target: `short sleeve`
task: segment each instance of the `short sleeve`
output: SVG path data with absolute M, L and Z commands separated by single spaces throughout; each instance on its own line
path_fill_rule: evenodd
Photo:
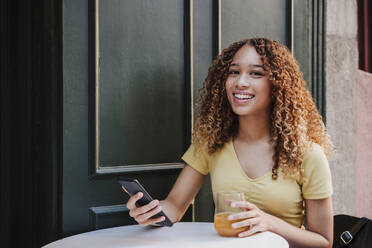
M 322 148 L 317 144 L 313 143 L 310 151 L 305 154 L 303 161 L 303 167 L 304 171 L 305 181 L 302 187 L 302 191 L 304 199 L 323 199 L 331 196 L 333 192 L 331 174 L 329 166 L 328 161 L 324 153 Z
M 195 146 L 192 144 L 188 149 L 184 155 L 182 156 L 182 160 L 193 168 L 199 172 L 204 175 L 206 175 L 209 173 L 208 160 L 208 156 L 205 152 L 201 151 L 196 151 Z

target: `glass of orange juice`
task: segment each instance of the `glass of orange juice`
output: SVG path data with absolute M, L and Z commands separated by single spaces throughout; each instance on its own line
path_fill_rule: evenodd
M 232 224 L 236 222 L 243 221 L 241 220 L 228 220 L 228 216 L 231 214 L 236 213 L 243 211 L 242 209 L 238 208 L 234 208 L 230 207 L 226 202 L 230 200 L 235 201 L 245 201 L 244 193 L 240 192 L 217 192 L 214 220 L 214 226 L 219 235 L 227 237 L 237 237 L 239 233 L 240 233 L 249 229 L 249 227 L 232 228 Z

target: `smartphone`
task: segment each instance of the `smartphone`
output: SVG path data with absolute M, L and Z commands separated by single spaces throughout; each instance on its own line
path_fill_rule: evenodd
M 130 196 L 134 195 L 139 192 L 143 192 L 143 197 L 136 202 L 137 206 L 143 206 L 151 202 L 153 199 L 149 194 L 139 182 L 138 180 L 134 179 L 126 179 L 120 178 L 119 181 L 120 185 L 123 187 L 125 192 Z M 163 216 L 165 217 L 165 220 L 161 222 L 155 223 L 159 225 L 171 227 L 173 224 L 170 220 L 164 213 L 163 211 L 162 211 L 152 217 L 153 218 L 155 218 Z

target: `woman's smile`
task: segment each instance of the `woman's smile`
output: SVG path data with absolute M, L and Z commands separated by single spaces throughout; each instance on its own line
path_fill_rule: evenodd
M 233 94 L 234 98 L 234 102 L 238 104 L 244 104 L 251 103 L 256 95 L 245 92 L 234 92 Z

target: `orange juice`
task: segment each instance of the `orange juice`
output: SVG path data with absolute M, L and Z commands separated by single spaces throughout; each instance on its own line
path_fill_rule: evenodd
M 229 237 L 237 237 L 239 233 L 240 233 L 249 229 L 249 227 L 232 228 L 232 226 L 231 225 L 236 222 L 243 221 L 241 220 L 228 220 L 228 216 L 232 213 L 219 213 L 214 216 L 214 226 L 219 235 Z

